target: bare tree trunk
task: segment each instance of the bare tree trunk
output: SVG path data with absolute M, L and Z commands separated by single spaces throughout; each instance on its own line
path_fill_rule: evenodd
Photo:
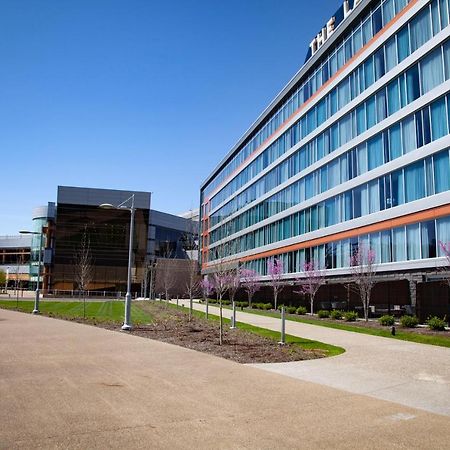
M 274 305 L 276 311 L 277 309 L 277 301 L 278 293 L 276 290 L 274 293 Z
M 193 301 L 192 294 L 190 295 L 189 312 L 189 322 L 192 321 L 193 311 Z
M 314 298 L 312 294 L 310 294 L 310 313 L 312 317 L 314 312 L 314 310 L 313 312 L 314 308 Z

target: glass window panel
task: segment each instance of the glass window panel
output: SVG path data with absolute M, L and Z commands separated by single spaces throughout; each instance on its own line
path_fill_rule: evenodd
M 375 80 L 377 80 L 381 78 L 385 73 L 385 69 L 384 52 L 384 48 L 382 47 L 374 54 L 375 70 Z
M 441 21 L 441 29 L 445 28 L 449 23 L 448 8 L 449 4 L 448 0 L 439 0 L 440 19 Z
M 417 148 L 416 141 L 416 134 L 414 118 L 415 117 L 411 116 L 407 118 L 402 122 L 402 131 L 403 153 L 405 154 Z
M 432 135 L 432 139 L 435 140 L 439 138 L 448 134 L 447 112 L 446 111 L 445 98 L 441 98 L 440 100 L 434 102 L 431 106 L 431 119 Z
M 410 23 L 410 32 L 411 52 L 414 52 L 416 50 L 431 38 L 431 19 L 430 15 L 429 8 L 424 8 Z
M 446 191 L 450 189 L 450 176 L 449 157 L 448 150 L 444 150 L 446 151 L 441 152 L 433 157 L 434 161 L 434 174 L 435 188 L 435 192 L 438 193 Z
M 405 26 L 400 31 L 397 36 L 398 63 L 399 61 L 399 63 L 404 60 L 407 56 L 409 56 L 410 51 L 409 50 L 409 37 L 408 28 L 409 27 Z
M 392 234 L 390 230 L 386 231 L 381 232 L 381 259 L 382 263 L 388 263 L 392 261 Z
M 432 221 L 424 222 L 420 224 L 421 232 L 421 238 L 422 258 L 432 258 L 436 257 L 436 231 L 435 222 L 433 219 Z
M 405 236 L 405 230 L 404 226 L 399 228 L 395 228 L 392 230 L 393 238 L 393 262 L 397 262 L 406 260 Z
M 442 62 L 441 49 L 440 47 L 425 57 L 421 62 L 421 79 L 422 95 L 437 86 L 443 82 L 443 69 Z
M 424 161 L 419 161 L 405 168 L 405 184 L 406 202 L 410 202 L 425 197 L 425 184 Z
M 446 80 L 450 79 L 450 40 L 448 40 L 444 46 L 443 48 L 444 52 L 444 60 L 445 74 L 445 78 Z
M 383 143 L 382 136 L 378 135 L 370 140 L 368 143 L 368 163 L 369 171 L 383 164 Z
M 417 64 L 412 67 L 406 72 L 407 99 L 408 103 L 410 103 L 415 100 L 420 96 L 419 73 Z
M 383 19 L 384 25 L 391 21 L 394 16 L 395 12 L 394 11 L 394 0 L 386 0 L 383 4 Z
M 395 159 L 401 156 L 402 154 L 401 141 L 401 137 L 400 124 L 395 125 L 389 129 L 389 140 L 390 160 Z
M 437 238 L 438 244 L 441 242 L 445 244 L 450 242 L 450 216 L 447 216 L 447 217 L 439 219 L 436 220 L 437 232 Z M 438 255 L 440 256 L 444 256 L 439 244 L 438 246 Z
M 397 53 L 396 40 L 394 35 L 391 39 L 389 39 L 385 45 L 386 65 L 386 71 L 389 71 L 396 66 L 397 62 Z
M 373 96 L 367 100 L 366 105 L 366 110 L 367 130 L 376 124 L 376 113 L 375 96 Z
M 388 103 L 389 115 L 391 115 L 400 109 L 400 97 L 399 93 L 398 80 L 394 80 L 394 81 L 390 83 L 387 87 L 388 97 Z
M 407 251 L 407 260 L 415 260 L 420 259 L 420 235 L 419 224 L 413 224 L 415 225 L 410 225 L 406 227 Z

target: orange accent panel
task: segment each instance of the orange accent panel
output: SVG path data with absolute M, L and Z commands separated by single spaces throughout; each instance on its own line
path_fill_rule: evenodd
M 348 61 L 330 78 L 307 100 L 290 116 L 267 138 L 263 142 L 260 146 L 256 149 L 213 191 L 207 199 L 207 202 L 228 183 L 229 180 L 234 177 L 247 162 L 247 161 L 258 153 L 262 151 L 262 147 L 275 135 L 297 114 L 303 110 L 314 99 L 335 79 L 350 65 L 351 65 L 358 56 L 377 40 L 416 4 L 419 0 L 411 0 L 409 4 L 400 12 L 383 28 L 364 46 L 354 54 L 352 58 Z
M 448 215 L 450 215 L 450 204 L 415 213 L 410 214 L 396 218 L 383 221 L 371 225 L 360 227 L 319 238 L 291 245 L 260 253 L 239 259 L 240 263 L 266 257 L 273 256 L 292 251 L 324 244 L 357 236 L 361 234 L 365 234 L 410 224 L 434 219 Z

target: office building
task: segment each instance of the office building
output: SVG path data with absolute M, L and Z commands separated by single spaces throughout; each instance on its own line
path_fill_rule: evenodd
M 267 260 L 276 257 L 282 261 L 287 281 L 300 277 L 305 261 L 314 261 L 326 270 L 328 286 L 321 290 L 322 299 L 344 296 L 350 273 L 350 260 L 356 249 L 363 245 L 374 250 L 379 284 L 374 291 L 374 302 L 407 305 L 423 318 L 432 313 L 442 315 L 450 313 L 448 289 L 439 280 L 439 268 L 445 264 L 440 243 L 450 242 L 450 176 L 449 153 L 450 79 L 449 0 L 347 0 L 329 20 L 324 15 L 324 26 L 310 42 L 305 63 L 208 177 L 201 187 L 201 258 L 203 273 L 213 272 L 219 263 L 254 269 L 267 281 Z

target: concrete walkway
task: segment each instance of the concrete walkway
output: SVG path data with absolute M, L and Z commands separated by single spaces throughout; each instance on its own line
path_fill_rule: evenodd
M 450 348 L 446 348 L 403 341 L 334 329 L 291 321 L 286 321 L 286 333 L 346 348 L 346 353 L 336 357 L 310 361 L 270 364 L 257 364 L 253 366 L 269 371 L 355 393 L 362 394 L 433 412 L 450 416 Z M 273 330 L 280 331 L 280 319 L 237 311 L 237 321 Z M 219 314 L 219 308 L 210 306 L 210 313 Z M 195 302 L 195 309 L 204 310 L 205 306 Z M 231 311 L 224 309 L 224 316 L 231 317 Z
M 63 448 L 96 449 L 106 448 L 199 449 L 208 448 L 229 449 L 334 448 L 379 449 L 392 448 L 407 449 L 446 448 L 450 439 L 450 418 L 286 377 L 179 347 L 126 334 L 54 319 L 0 310 L 0 449 Z

